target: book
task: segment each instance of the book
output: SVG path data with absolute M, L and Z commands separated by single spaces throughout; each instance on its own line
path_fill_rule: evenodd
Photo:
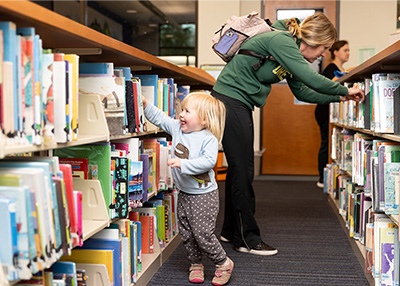
M 61 164 L 67 164 L 71 165 L 72 170 L 72 176 L 73 178 L 77 178 L 88 179 L 89 167 L 89 160 L 86 158 L 59 158 L 60 165 Z
M 77 218 L 74 199 L 73 181 L 72 174 L 72 169 L 71 165 L 67 164 L 60 164 L 59 166 L 60 170 L 63 174 L 63 181 L 65 185 L 65 193 L 67 202 L 68 210 L 68 214 L 70 226 L 71 236 L 76 238 L 77 236 Z
M 16 205 L 15 200 L 6 197 L 0 196 L 0 214 L 2 219 L 0 221 L 0 226 L 2 230 L 0 233 L 0 238 L 2 242 L 0 245 L 0 258 L 5 275 L 7 280 L 14 280 L 19 279 L 18 273 L 14 265 L 14 257 L 18 256 L 17 228 L 16 215 Z
M 111 153 L 111 148 L 109 143 L 100 143 L 96 144 L 79 146 L 75 146 L 64 148 L 54 150 L 54 156 L 57 156 L 61 158 L 81 158 L 88 159 L 89 166 L 96 166 L 98 173 L 98 179 L 100 182 L 106 205 L 108 209 L 112 202 L 112 198 L 111 179 L 110 175 L 111 169 L 110 163 Z M 110 218 L 114 216 L 113 210 L 109 209 Z
M 119 218 L 127 218 L 129 210 L 128 209 L 129 199 L 128 194 L 129 196 L 129 174 L 130 170 L 129 163 L 129 159 L 121 157 L 111 157 L 111 161 L 115 161 L 114 180 L 114 189 L 115 193 L 114 198 L 115 202 L 112 207 L 115 209 L 116 215 Z
M 114 282 L 113 261 L 113 250 L 89 249 L 73 249 L 70 256 L 62 256 L 59 261 L 68 261 L 78 263 L 98 264 L 102 264 L 106 266 L 107 272 L 112 286 Z
M 114 68 L 114 64 L 112 62 L 104 63 L 106 62 L 100 63 L 81 63 L 83 62 L 79 63 L 79 76 L 83 76 L 87 74 L 93 75 L 94 74 L 98 74 L 113 75 Z
M 47 49 L 42 56 L 42 82 L 41 86 L 42 90 L 43 117 L 44 122 L 43 131 L 44 143 L 47 144 L 53 143 L 55 141 L 54 134 L 54 111 L 53 88 L 53 69 L 54 55 Z
M 381 254 L 380 261 L 381 266 L 379 279 L 381 285 L 394 285 L 394 267 L 395 269 L 394 262 L 394 232 L 395 226 L 387 228 L 384 227 L 380 229 L 380 250 Z
M 62 261 L 58 261 L 52 265 L 51 270 L 53 273 L 54 278 L 59 277 L 65 274 L 66 279 L 66 286 L 73 286 L 77 285 L 77 283 L 76 264 L 74 262 Z
M 107 271 L 106 265 L 102 264 L 80 263 L 76 263 L 77 270 L 78 269 L 80 269 L 85 271 L 87 279 L 87 286 L 108 286 L 112 285 Z
M 70 66 L 69 70 L 71 77 L 71 89 L 72 101 L 70 101 L 71 109 L 70 107 L 71 115 L 71 135 L 73 141 L 76 141 L 78 138 L 78 125 L 79 121 L 78 116 L 79 112 L 78 108 L 79 104 L 79 56 L 75 54 L 65 54 L 64 59 L 69 62 Z
M 67 100 L 67 75 L 66 77 L 67 65 L 64 59 L 63 54 L 57 53 L 59 54 L 53 54 L 53 96 L 54 112 L 54 121 L 54 137 L 56 143 L 65 143 L 68 141 L 67 110 L 66 104 Z
M 9 21 L 0 21 L 0 28 L 3 32 L 4 56 L 4 62 L 10 63 L 10 65 L 5 64 L 5 67 L 9 66 L 11 68 L 7 72 L 11 72 L 10 78 L 4 78 L 4 81 L 10 92 L 6 88 L 5 92 L 4 99 L 11 95 L 11 100 L 6 102 L 12 103 L 6 108 L 12 108 L 9 113 L 5 113 L 4 116 L 9 115 L 13 117 L 8 119 L 14 124 L 12 125 L 5 125 L 9 127 L 5 131 L 8 136 L 14 137 L 19 129 L 18 122 L 19 124 L 18 115 L 18 88 L 17 81 L 19 74 L 20 69 L 17 65 L 17 44 L 16 23 Z M 12 86 L 7 86 L 8 82 L 11 78 L 11 82 Z M 4 71 L 4 77 L 8 74 Z
M 57 202 L 58 206 L 59 224 L 59 230 L 56 229 L 56 236 L 59 234 L 61 240 L 59 245 L 56 250 L 62 252 L 62 255 L 69 255 L 72 245 L 71 241 L 70 224 L 68 212 L 68 205 L 65 192 L 63 179 L 57 177 L 53 177 L 53 181 L 56 189 Z
M 30 198 L 30 194 L 29 187 L 23 185 L 21 177 L 18 178 L 19 183 L 15 184 L 17 186 L 0 186 L 0 197 L 5 197 L 14 200 L 16 209 L 15 213 L 16 225 L 18 226 L 17 231 L 17 245 L 18 259 L 15 265 L 18 270 L 18 275 L 20 279 L 30 279 L 32 275 L 31 268 L 31 259 L 36 258 L 36 246 L 33 234 L 28 231 L 28 215 L 30 210 L 30 206 L 29 202 Z M 33 247 L 34 253 L 30 253 L 30 247 Z
M 77 230 L 76 235 L 72 235 L 73 243 L 73 245 L 78 246 L 82 246 L 83 242 L 83 238 L 82 219 L 82 192 L 80 191 L 75 191 L 75 189 L 73 193 L 74 195 L 74 202 L 76 213 Z
M 90 238 L 84 242 L 83 246 L 75 249 L 81 249 L 104 250 L 111 250 L 113 253 L 113 280 L 115 286 L 120 286 L 122 283 L 122 273 L 120 268 L 121 260 L 121 239 L 108 239 Z

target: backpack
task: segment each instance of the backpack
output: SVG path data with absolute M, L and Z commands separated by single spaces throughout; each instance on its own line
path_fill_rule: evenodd
M 249 50 L 240 50 L 241 45 L 250 38 L 256 35 L 276 30 L 277 29 L 272 28 L 272 24 L 269 19 L 263 19 L 258 17 L 258 13 L 253 11 L 247 15 L 239 17 L 237 16 L 233 16 L 216 32 L 214 37 L 212 40 L 213 43 L 212 48 L 217 55 L 226 62 L 228 62 L 238 53 L 260 58 L 260 62 L 253 66 L 253 69 L 257 70 L 267 59 L 274 59 L 270 56 L 264 56 Z

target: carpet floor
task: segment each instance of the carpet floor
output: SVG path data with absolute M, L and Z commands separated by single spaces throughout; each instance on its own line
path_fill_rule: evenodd
M 333 286 L 356 285 L 365 286 L 369 284 L 345 233 L 325 194 L 315 186 L 315 181 L 256 180 L 253 185 L 256 193 L 256 216 L 262 235 L 263 241 L 278 249 L 279 253 L 274 256 L 260 256 L 236 252 L 230 243 L 222 243 L 229 257 L 234 261 L 235 265 L 231 279 L 228 285 L 246 285 L 253 286 L 258 285 L 279 286 L 298 285 L 317 286 L 328 285 Z M 193 285 L 188 280 L 189 263 L 186 258 L 185 250 L 181 243 L 150 281 L 148 285 L 155 286 Z M 210 285 L 216 267 L 204 256 L 203 262 L 205 269 L 205 281 L 203 285 Z M 220 181 L 221 210 L 218 218 L 216 233 L 219 237 L 222 221 L 224 194 L 224 183 Z

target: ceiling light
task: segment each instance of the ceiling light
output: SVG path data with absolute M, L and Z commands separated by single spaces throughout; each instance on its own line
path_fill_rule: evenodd
M 133 10 L 129 9 L 130 10 L 126 10 L 126 13 L 133 13 L 131 14 L 137 13 L 137 10 Z

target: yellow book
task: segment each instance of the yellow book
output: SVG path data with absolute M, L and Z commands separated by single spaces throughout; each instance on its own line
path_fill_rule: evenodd
M 93 249 L 73 249 L 70 256 L 62 256 L 59 261 L 69 261 L 77 263 L 102 264 L 106 265 L 110 280 L 113 284 L 113 250 Z
M 79 93 L 79 56 L 75 54 L 65 54 L 64 59 L 69 61 L 72 65 L 72 118 L 71 122 L 72 140 L 75 140 L 74 141 L 78 139 L 78 115 Z

